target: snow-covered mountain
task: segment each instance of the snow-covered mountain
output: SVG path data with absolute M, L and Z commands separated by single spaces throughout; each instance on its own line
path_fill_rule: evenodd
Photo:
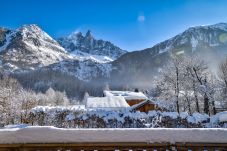
M 142 85 L 149 84 L 149 79 L 152 83 L 152 79 L 158 72 L 162 67 L 168 60 L 172 54 L 179 55 L 184 55 L 182 54 L 189 55 L 198 54 L 202 55 L 201 59 L 203 59 L 211 65 L 213 69 L 217 68 L 217 64 L 220 63 L 222 57 L 227 57 L 227 23 L 219 23 L 219 24 L 203 26 L 190 27 L 190 28 L 179 34 L 150 48 L 145 49 L 140 51 L 129 52 L 125 54 L 112 63 L 113 71 L 111 75 L 115 75 L 116 80 L 120 78 L 129 83 L 140 82 Z
M 100 40 L 96 40 L 93 36 L 90 30 L 88 30 L 84 37 L 81 32 L 75 32 L 66 37 L 62 37 L 58 39 L 58 41 L 61 45 L 63 47 L 68 51 L 71 55 L 79 57 L 82 59 L 83 58 L 90 59 L 88 58 L 93 59 L 100 62 L 109 62 L 114 60 L 118 58 L 127 52 L 127 51 L 121 49 L 110 42 L 108 41 Z
M 0 42 L 0 56 L 3 66 L 9 66 L 7 67 L 12 68 L 17 69 L 15 68 L 26 69 L 33 68 L 45 66 L 58 62 L 62 60 L 68 59 L 72 58 L 67 54 L 67 51 L 63 48 L 52 38 L 49 35 L 36 25 L 32 24 L 33 25 L 25 25 L 15 30 L 11 30 L 2 28 L 0 34 L 1 39 Z

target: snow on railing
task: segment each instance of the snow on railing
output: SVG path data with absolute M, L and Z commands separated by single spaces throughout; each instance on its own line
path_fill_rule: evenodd
M 75 149 L 82 150 L 86 150 L 115 149 L 121 150 L 122 149 L 159 149 L 178 150 L 189 149 L 193 150 L 195 149 L 204 150 L 206 149 L 223 150 L 227 148 L 227 129 L 215 128 L 200 129 L 182 128 L 163 128 L 129 129 L 66 129 L 51 127 L 31 126 L 25 127 L 22 126 L 18 127 L 3 129 L 0 130 L 0 150 L 8 148 L 12 149 L 12 148 L 16 149 L 20 148 L 27 149 L 25 148 L 34 149 L 38 149 L 40 150 L 48 148 L 54 150 L 71 150 Z

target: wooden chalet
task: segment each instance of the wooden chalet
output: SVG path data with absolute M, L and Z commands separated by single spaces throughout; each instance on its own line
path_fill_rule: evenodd
M 146 112 L 147 113 L 152 110 L 158 110 L 159 109 L 157 105 L 158 104 L 154 104 L 156 103 L 150 100 L 146 100 L 144 101 L 143 101 L 139 103 L 132 106 L 132 110 L 135 111 Z
M 119 96 L 124 97 L 124 98 L 130 107 L 131 105 L 132 110 L 136 111 L 145 112 L 147 113 L 148 112 L 152 110 L 159 110 L 159 109 L 156 103 L 150 100 L 141 92 L 124 91 L 104 91 L 104 95 L 105 97 L 110 96 Z

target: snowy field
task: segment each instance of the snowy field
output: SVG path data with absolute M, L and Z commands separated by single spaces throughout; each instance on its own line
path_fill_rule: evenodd
M 126 129 L 66 129 L 58 128 L 47 126 L 27 126 L 21 125 L 23 126 L 10 126 L 4 129 L 0 129 L 0 144 L 23 143 L 64 143 L 97 142 L 133 142 L 160 143 L 167 142 L 171 143 L 182 142 L 219 143 L 227 143 L 227 129 L 215 128 L 198 129 L 194 128 L 195 129 L 186 128 L 188 129 L 182 128 L 164 128 Z

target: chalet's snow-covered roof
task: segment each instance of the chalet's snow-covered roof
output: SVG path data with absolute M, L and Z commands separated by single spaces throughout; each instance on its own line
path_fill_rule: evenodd
M 87 98 L 86 107 L 89 108 L 124 108 L 129 107 L 128 103 L 125 101 L 124 97 L 120 96 L 107 96 L 105 97 L 89 97 Z
M 130 100 L 143 99 L 148 99 L 142 92 L 138 92 L 126 91 L 104 91 L 104 95 L 107 96 L 121 96 L 125 98 L 126 100 Z

